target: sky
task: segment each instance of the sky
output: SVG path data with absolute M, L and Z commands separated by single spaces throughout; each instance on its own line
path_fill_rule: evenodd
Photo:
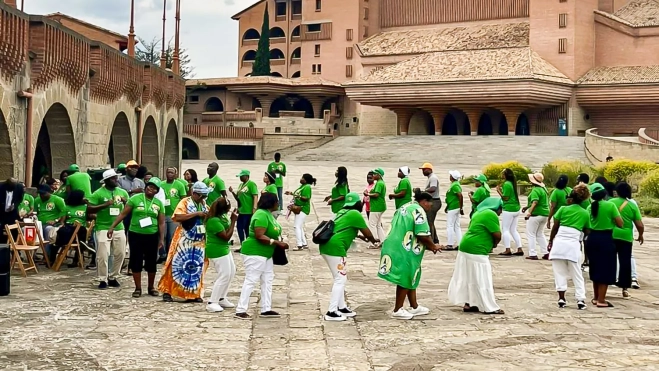
M 181 47 L 188 49 L 194 71 L 194 78 L 232 77 L 237 75 L 238 65 L 238 21 L 231 20 L 231 16 L 257 2 L 257 0 L 181 0 Z M 25 0 L 24 11 L 31 14 L 46 14 L 60 12 L 119 33 L 127 35 L 130 23 L 130 0 Z M 135 0 L 135 32 L 137 36 L 149 41 L 155 38 L 160 39 L 162 32 L 162 18 L 163 0 Z M 175 0 L 167 0 L 167 24 L 166 39 L 173 37 L 175 24 Z

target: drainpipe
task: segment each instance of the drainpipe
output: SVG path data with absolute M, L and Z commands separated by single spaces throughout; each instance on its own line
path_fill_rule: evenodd
M 31 187 L 32 181 L 32 145 L 32 128 L 33 106 L 33 94 L 30 92 L 31 88 L 26 90 L 17 92 L 17 96 L 21 98 L 25 98 L 27 100 L 26 115 L 25 144 L 25 164 L 24 171 L 25 183 L 27 187 Z
M 141 107 L 136 107 L 135 110 L 137 122 L 137 136 L 138 136 L 137 140 L 136 159 L 136 163 L 137 161 L 139 165 L 140 164 L 142 163 L 142 154 L 141 150 L 143 137 L 142 139 L 142 128 L 141 111 L 142 111 Z

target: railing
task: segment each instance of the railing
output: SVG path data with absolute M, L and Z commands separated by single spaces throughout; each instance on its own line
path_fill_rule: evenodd
M 243 39 L 242 42 L 242 46 L 253 46 L 258 45 L 258 43 L 259 39 Z
M 291 36 L 291 42 L 301 42 L 301 36 Z
M 296 65 L 301 64 L 301 58 L 292 58 L 291 61 L 291 65 Z
M 280 118 L 287 117 L 291 117 L 304 118 L 305 116 L 305 111 L 286 111 L 283 110 L 279 111 L 279 116 Z
M 285 59 L 281 58 L 283 59 L 272 59 L 270 60 L 270 64 L 274 66 L 283 65 L 285 65 Z
M 291 135 L 289 134 L 304 135 L 333 135 L 329 129 L 318 129 L 296 128 L 287 128 L 273 127 L 269 127 L 264 129 L 265 134 L 286 134 Z
M 302 18 L 302 14 L 292 14 L 292 15 L 291 19 L 294 20 L 301 20 Z
M 254 111 L 232 111 L 228 112 L 202 112 L 202 122 L 209 123 L 225 123 L 229 121 L 257 121 L 257 113 Z
M 246 61 L 242 61 L 242 67 L 250 67 L 254 64 L 254 60 L 244 60 Z
M 271 37 L 270 40 L 270 44 L 278 44 L 285 43 L 286 41 L 286 37 Z
M 183 132 L 185 134 L 199 138 L 235 139 L 249 139 L 258 140 L 263 138 L 264 129 L 260 128 L 228 127 L 220 125 L 205 125 L 185 124 Z
M 640 142 L 649 145 L 659 145 L 659 130 L 655 129 L 653 129 L 641 128 L 638 133 L 638 138 Z

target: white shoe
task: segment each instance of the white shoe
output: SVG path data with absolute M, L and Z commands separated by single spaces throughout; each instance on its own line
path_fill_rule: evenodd
M 329 312 L 329 311 L 324 315 L 324 319 L 327 321 L 346 321 L 346 317 L 342 316 L 341 313 L 337 312 Z
M 339 308 L 338 313 L 347 318 L 351 318 L 356 316 L 357 315 L 356 312 L 352 311 L 349 307 L 345 307 L 345 308 L 340 309 Z
M 207 311 L 213 313 L 221 312 L 224 310 L 222 306 L 220 304 L 216 303 L 209 303 L 206 308 Z
M 416 309 L 410 307 L 408 310 L 408 312 L 414 316 L 418 316 L 425 315 L 429 314 L 430 311 L 429 308 L 419 305 L 418 305 Z
M 392 318 L 402 320 L 409 320 L 411 319 L 415 316 L 409 312 L 405 309 L 404 308 L 400 308 L 397 312 L 393 312 L 391 316 Z
M 234 308 L 235 306 L 234 304 L 229 301 L 226 298 L 221 300 L 218 303 L 221 307 L 226 308 Z

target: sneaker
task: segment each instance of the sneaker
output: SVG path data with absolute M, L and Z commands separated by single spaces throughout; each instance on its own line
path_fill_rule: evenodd
M 397 311 L 392 313 L 391 317 L 395 319 L 404 320 L 410 320 L 415 316 L 409 312 L 405 309 L 401 308 Z
M 429 314 L 430 311 L 429 308 L 419 305 L 418 304 L 417 308 L 409 308 L 407 311 L 414 316 L 418 316 L 425 315 Z
M 112 287 L 117 288 L 121 286 L 119 282 L 116 280 L 109 280 L 108 283 L 109 286 Z
M 329 311 L 324 315 L 324 319 L 327 321 L 346 321 L 346 317 L 342 316 L 340 313 L 336 312 L 329 312 Z
M 162 297 L 163 301 L 166 302 L 173 302 L 173 299 L 171 295 L 167 293 L 164 293 Z
M 222 312 L 224 309 L 220 304 L 216 303 L 208 303 L 206 309 L 209 312 L 213 313 Z
M 558 302 L 558 307 L 561 308 L 565 308 L 567 304 L 567 302 L 563 299 L 559 299 Z
M 248 320 L 252 318 L 251 317 L 249 314 L 245 313 L 236 313 L 235 316 L 236 318 L 244 320 Z
M 108 286 L 106 282 L 105 281 L 101 281 L 98 286 L 99 289 L 106 289 Z
M 85 267 L 85 269 L 90 270 L 91 270 L 97 269 L 96 263 L 93 261 Z
M 225 298 L 226 299 L 222 299 L 217 303 L 224 308 L 234 308 L 235 306 L 234 304 L 229 301 Z
M 623 299 L 630 299 L 631 295 L 629 293 L 627 289 L 623 289 L 622 291 L 622 295 Z
M 349 307 L 344 307 L 346 308 L 339 309 L 338 312 L 343 316 L 347 318 L 351 318 L 356 316 L 356 312 L 352 311 Z
M 637 279 L 633 279 L 632 282 L 631 287 L 634 289 L 640 289 L 640 287 L 639 283 Z
M 584 310 L 586 309 L 586 305 L 585 301 L 581 300 L 579 301 L 578 301 L 577 305 L 579 310 Z
M 270 311 L 262 312 L 260 315 L 260 317 L 265 318 L 280 318 L 281 316 L 279 313 L 271 310 Z

